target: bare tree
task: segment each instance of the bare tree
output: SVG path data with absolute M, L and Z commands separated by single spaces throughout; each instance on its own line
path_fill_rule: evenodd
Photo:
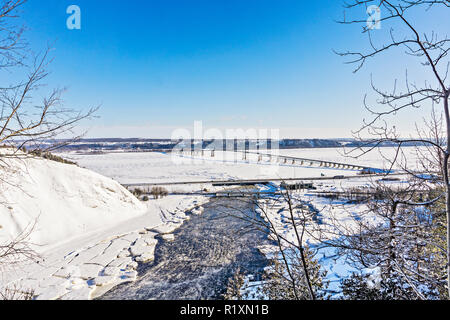
M 73 129 L 80 121 L 91 117 L 98 108 L 92 108 L 84 113 L 65 107 L 62 98 L 63 89 L 54 89 L 47 92 L 45 86 L 45 81 L 49 74 L 49 67 L 52 61 L 49 55 L 51 49 L 47 49 L 41 54 L 34 54 L 24 39 L 24 33 L 25 27 L 21 25 L 19 18 L 21 9 L 27 1 L 23 0 L 2 0 L 0 4 L 0 73 L 15 76 L 1 78 L 5 83 L 0 83 L 0 145 L 8 147 L 5 152 L 0 152 L 0 189 L 6 184 L 11 185 L 11 174 L 26 174 L 23 169 L 11 165 L 10 159 L 18 160 L 34 155 L 20 151 L 24 145 L 40 148 L 44 141 L 58 138 L 64 134 L 71 137 L 76 136 Z M 28 241 L 32 229 L 27 229 L 9 243 L 0 244 L 0 264 L 9 264 L 22 259 L 33 260 L 37 257 Z M 51 149 L 59 146 L 61 142 L 56 142 L 49 148 Z M 37 96 L 44 96 L 41 101 Z M 19 184 L 12 187 L 20 188 Z M 72 140 L 76 138 L 70 138 L 66 140 Z
M 32 300 L 35 296 L 35 291 L 33 290 L 24 290 L 24 289 L 17 286 L 18 285 L 14 285 L 6 288 L 2 291 L 0 291 L 0 300 L 16 300 L 14 301 L 23 300 Z
M 10 0 L 0 2 L 0 69 L 3 69 L 15 66 L 21 63 L 24 58 L 24 51 L 26 47 L 26 44 L 23 39 L 24 28 L 19 26 L 14 22 L 18 17 L 16 13 L 18 8 L 24 4 L 27 0 Z
M 0 268 L 1 270 L 4 266 L 11 267 L 11 266 L 24 261 L 39 261 L 39 255 L 33 250 L 32 245 L 29 241 L 30 236 L 35 229 L 36 221 L 34 224 L 30 225 L 24 229 L 21 233 L 10 242 L 6 244 L 0 244 Z
M 246 211 L 242 211 L 238 206 L 227 205 L 224 215 L 247 221 L 249 225 L 248 232 L 264 232 L 275 245 L 274 255 L 270 260 L 270 264 L 265 273 L 262 289 L 264 297 L 276 300 L 315 300 L 323 297 L 326 286 L 324 279 L 326 273 L 314 258 L 315 253 L 307 244 L 306 234 L 309 234 L 310 225 L 314 223 L 315 213 L 311 211 L 288 190 L 282 190 L 275 195 L 267 198 L 251 198 L 237 199 L 238 202 L 246 202 L 255 209 L 256 216 Z M 288 236 L 282 232 L 286 227 L 293 232 Z M 287 217 L 281 215 L 280 211 L 287 212 Z M 236 291 L 235 287 L 232 291 Z
M 343 292 L 350 299 L 433 299 L 446 297 L 445 265 L 446 251 L 442 236 L 443 224 L 441 224 L 445 211 L 438 209 L 445 196 L 428 183 L 411 177 L 410 182 L 393 184 L 382 181 L 374 181 L 369 189 L 359 192 L 352 190 L 345 192 L 322 194 L 330 200 L 329 205 L 322 210 L 326 215 L 326 223 L 311 234 L 321 246 L 336 248 L 338 256 L 342 257 L 355 268 L 363 273 L 364 270 L 375 269 L 379 270 L 380 288 L 367 288 L 365 276 L 361 275 L 344 280 Z
M 361 129 L 355 132 L 356 137 L 363 140 L 363 134 L 368 134 L 375 137 L 370 143 L 362 143 L 359 149 L 360 154 L 365 154 L 387 141 L 398 143 L 399 148 L 408 142 L 426 145 L 435 149 L 439 160 L 439 173 L 445 193 L 446 213 L 447 291 L 450 299 L 450 187 L 449 170 L 450 148 L 450 118 L 449 105 L 450 86 L 448 82 L 450 40 L 447 34 L 440 35 L 434 31 L 430 32 L 419 30 L 410 14 L 415 10 L 428 10 L 437 8 L 447 11 L 450 7 L 450 0 L 355 0 L 345 4 L 346 14 L 344 19 L 339 23 L 346 24 L 362 24 L 364 34 L 368 35 L 369 45 L 368 50 L 364 52 L 352 51 L 338 52 L 339 55 L 350 58 L 347 62 L 356 65 L 355 72 L 359 71 L 365 64 L 367 60 L 380 56 L 396 49 L 403 49 L 405 54 L 417 58 L 419 63 L 429 69 L 432 79 L 432 83 L 424 80 L 422 86 L 410 80 L 407 74 L 405 81 L 404 89 L 398 90 L 396 81 L 393 89 L 389 91 L 381 90 L 372 82 L 372 87 L 376 94 L 380 97 L 377 102 L 378 108 L 369 105 L 366 98 L 364 102 L 365 107 L 372 116 L 371 120 L 365 121 Z M 444 114 L 444 126 L 446 135 L 444 143 L 429 136 L 416 139 L 400 139 L 398 134 L 394 128 L 387 125 L 386 118 L 408 108 L 418 108 L 433 105 L 440 105 Z M 375 32 L 384 32 L 379 30 L 373 30 L 367 19 L 348 19 L 349 15 L 356 10 L 365 12 L 370 5 L 378 6 L 383 14 L 379 22 L 383 22 L 383 30 L 389 30 L 383 44 L 377 45 L 374 40 Z M 390 24 L 390 28 L 385 27 Z M 394 26 L 399 28 L 394 30 Z
M 34 223 L 29 225 L 17 236 L 11 241 L 4 244 L 0 242 L 0 272 L 11 272 L 19 264 L 23 262 L 32 262 L 37 263 L 42 259 L 33 248 L 33 244 L 29 241 L 30 237 L 34 230 L 36 225 L 36 220 Z M 34 291 L 21 287 L 18 283 L 14 283 L 11 285 L 6 285 L 0 288 L 0 300 L 31 300 L 34 296 Z
M 0 5 L 0 73 L 13 73 L 17 75 L 23 75 L 23 80 L 13 83 L 0 84 L 0 144 L 18 146 L 33 144 L 36 148 L 40 146 L 43 141 L 60 137 L 64 134 L 68 136 L 68 141 L 78 138 L 72 131 L 81 120 L 92 117 L 97 108 L 91 108 L 85 113 L 64 107 L 62 95 L 66 89 L 53 89 L 47 95 L 44 91 L 45 81 L 49 74 L 49 67 L 52 61 L 49 56 L 51 49 L 47 48 L 43 54 L 33 54 L 23 38 L 24 27 L 20 26 L 17 21 L 19 8 L 25 4 L 27 0 L 9 0 Z M 46 95 L 40 102 L 36 96 L 39 95 Z M 56 148 L 54 144 L 51 148 Z

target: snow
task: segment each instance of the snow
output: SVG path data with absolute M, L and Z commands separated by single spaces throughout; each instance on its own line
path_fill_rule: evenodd
M 297 165 L 278 163 L 274 160 L 270 161 L 266 158 L 259 162 L 257 156 L 249 155 L 247 160 L 242 160 L 242 155 L 238 155 L 231 152 L 215 152 L 214 158 L 206 150 L 204 156 L 198 155 L 186 155 L 158 153 L 122 153 L 91 155 L 63 154 L 67 158 L 76 162 L 81 166 L 110 177 L 124 184 L 153 183 L 216 180 L 241 179 L 255 179 L 305 177 L 319 177 L 322 173 L 330 176 L 341 175 L 343 171 L 329 168 L 310 167 Z M 346 174 L 356 174 L 357 171 L 348 170 Z M 182 189 L 178 185 L 175 189 Z
M 134 281 L 137 277 L 136 268 L 139 262 L 152 261 L 159 237 L 168 241 L 173 240 L 173 232 L 192 214 L 202 214 L 202 206 L 208 199 L 202 196 L 171 195 L 163 199 L 140 202 L 119 184 L 238 179 L 310 177 L 345 175 L 355 175 L 357 171 L 327 168 L 288 163 L 276 163 L 266 158 L 261 161 L 251 155 L 245 160 L 225 152 L 216 152 L 214 158 L 207 152 L 191 156 L 187 155 L 156 153 L 124 153 L 92 155 L 63 154 L 67 158 L 76 161 L 82 168 L 41 159 L 7 159 L 9 166 L 24 173 L 9 177 L 14 185 L 4 185 L 0 202 L 7 202 L 0 209 L 0 243 L 5 243 L 36 222 L 35 228 L 30 239 L 41 255 L 40 264 L 30 263 L 5 267 L 1 272 L 0 288 L 15 285 L 24 288 L 34 289 L 38 299 L 90 299 L 100 295 L 119 283 L 126 281 Z M 278 151 L 282 155 L 348 163 L 385 169 L 386 165 L 375 152 L 361 160 L 344 158 L 337 149 L 296 149 Z M 299 198 L 320 210 L 322 220 L 338 217 L 342 221 L 353 221 L 363 207 L 330 206 L 327 200 L 303 192 L 299 194 Z M 366 177 L 350 181 L 324 182 L 318 190 L 340 190 L 353 186 L 362 186 L 370 184 Z M 293 239 L 294 235 L 286 226 L 286 220 L 279 212 L 281 207 L 269 212 L 285 236 Z M 169 191 L 196 191 L 204 189 L 215 190 L 209 185 L 168 186 Z M 339 266 L 327 260 L 320 261 L 331 271 L 334 278 L 346 271 L 345 266 Z M 309 243 L 314 244 L 314 238 L 308 238 Z
M 201 206 L 207 199 L 203 197 L 172 196 L 163 199 L 141 202 L 117 182 L 86 169 L 38 158 L 29 158 L 22 155 L 20 159 L 6 159 L 10 172 L 16 172 L 7 179 L 10 184 L 5 185 L 1 197 L 8 204 L 0 207 L 0 243 L 5 244 L 19 235 L 31 225 L 35 225 L 33 231 L 27 239 L 39 254 L 39 261 L 5 265 L 1 266 L 0 289 L 15 287 L 25 290 L 32 289 L 38 299 L 89 299 L 122 282 L 136 280 L 138 262 L 147 262 L 154 259 L 154 252 L 158 241 L 155 237 L 160 233 L 169 238 L 168 234 L 180 226 L 187 217 L 184 212 L 193 209 L 201 212 Z
M 278 163 L 265 157 L 260 162 L 256 155 L 248 155 L 246 160 L 242 160 L 242 154 L 216 151 L 214 157 L 206 150 L 202 155 L 199 151 L 195 154 L 131 153 L 92 155 L 78 155 L 70 154 L 69 158 L 84 166 L 112 177 L 124 183 L 160 182 L 241 179 L 311 177 L 345 175 L 355 175 L 358 171 L 312 166 L 302 165 L 298 162 Z M 390 167 L 390 163 L 385 159 L 393 159 L 397 150 L 393 148 L 382 148 L 371 152 L 358 159 L 343 156 L 344 149 L 300 149 L 278 150 L 274 153 L 281 155 L 334 162 L 338 162 L 384 169 Z M 356 218 L 367 208 L 362 205 L 345 204 L 318 197 L 307 191 L 299 193 L 295 196 L 304 203 L 314 207 L 321 213 L 319 218 L 323 225 L 331 224 L 333 219 L 344 225 L 349 229 L 356 225 Z M 330 290 L 338 290 L 340 279 L 350 275 L 355 269 L 349 266 L 344 258 L 336 259 L 334 248 L 323 248 L 319 250 L 318 257 L 323 268 L 328 271 L 327 279 L 330 283 Z M 369 187 L 376 179 L 371 179 L 363 176 L 359 179 L 314 183 L 319 191 L 341 191 L 351 187 Z M 288 239 L 295 240 L 295 234 L 285 215 L 287 211 L 286 207 L 272 205 L 272 210 L 268 210 L 269 215 L 280 233 Z M 417 155 L 413 148 L 403 148 L 410 166 L 417 167 Z M 167 186 L 170 191 L 192 191 L 206 186 L 180 186 L 173 187 Z M 312 248 L 318 243 L 313 233 L 307 235 L 305 240 Z M 270 186 L 257 186 L 262 191 L 274 191 L 278 186 L 274 184 Z M 272 255 L 276 248 L 261 247 L 260 250 L 267 255 Z M 328 228 L 328 237 L 334 230 Z M 388 182 L 394 184 L 403 182 Z M 126 167 L 126 174 L 122 173 Z M 327 229 L 322 227 L 322 232 Z
M 15 238 L 28 227 L 34 225 L 34 229 L 28 241 L 37 245 L 36 250 L 41 251 L 88 232 L 114 225 L 145 213 L 147 208 L 118 183 L 91 171 L 74 166 L 46 160 L 26 158 L 18 159 L 13 158 L 5 160 L 8 166 L 17 172 L 8 178 L 8 185 L 4 184 L 0 196 L 0 202 L 9 204 L 5 206 L 0 206 L 0 225 L 4 226 L 0 231 L 0 242 L 4 243 Z
M 81 166 L 112 178 L 123 184 L 155 183 L 236 179 L 254 179 L 319 177 L 323 175 L 331 177 L 339 175 L 357 175 L 358 170 L 319 167 L 315 163 L 312 167 L 306 161 L 302 166 L 297 160 L 295 164 L 290 161 L 277 161 L 264 156 L 260 162 L 257 154 L 248 154 L 245 161 L 242 153 L 215 151 L 213 158 L 210 150 L 193 154 L 187 153 L 180 154 L 176 153 L 140 152 L 131 152 L 96 154 L 63 153 L 62 156 L 76 162 Z M 385 160 L 395 158 L 396 148 L 384 148 L 376 149 L 360 158 L 356 159 L 344 155 L 344 149 L 325 148 L 323 149 L 285 149 L 273 151 L 261 151 L 261 153 L 273 153 L 279 155 L 338 162 L 384 169 L 390 168 L 390 163 Z M 414 148 L 403 148 L 410 167 L 417 167 L 417 155 Z M 171 190 L 183 190 L 181 186 L 174 186 Z
M 372 289 L 375 288 L 380 288 L 380 285 L 382 281 L 382 275 L 381 268 L 379 267 L 374 267 L 370 268 L 366 268 L 362 270 L 363 274 L 368 276 L 368 287 Z
M 14 285 L 20 287 L 34 289 L 38 299 L 90 299 L 102 294 L 110 288 L 122 282 L 135 281 L 137 277 L 136 269 L 139 262 L 148 262 L 154 259 L 154 252 L 158 241 L 155 237 L 161 233 L 165 235 L 172 232 L 182 224 L 183 219 L 174 219 L 181 208 L 198 207 L 207 200 L 202 197 L 189 198 L 178 196 L 147 202 L 147 213 L 118 224 L 110 228 L 95 231 L 51 249 L 42 253 L 42 258 L 39 264 L 30 263 L 3 270 L 0 285 L 6 287 Z M 160 214 L 163 209 L 171 220 L 167 220 Z

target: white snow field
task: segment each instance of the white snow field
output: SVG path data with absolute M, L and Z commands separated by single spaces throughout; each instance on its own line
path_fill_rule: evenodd
M 100 228 L 104 228 L 143 214 L 147 210 L 143 204 L 115 181 L 88 170 L 69 165 L 43 159 L 36 159 L 25 158 L 7 160 L 9 167 L 17 172 L 8 177 L 8 185 L 3 186 L 0 201 L 7 206 L 0 206 L 0 225 L 4 226 L 1 231 L 0 236 L 2 241 L 16 237 L 24 230 L 36 221 L 35 227 L 30 237 L 30 242 L 35 243 L 44 248 L 70 239 L 84 233 Z
M 75 161 L 81 166 L 110 177 L 124 184 L 146 183 L 150 182 L 157 183 L 172 182 L 238 179 L 256 179 L 318 177 L 322 175 L 332 177 L 338 175 L 356 175 L 358 170 L 319 167 L 315 164 L 311 166 L 307 161 L 301 166 L 298 160 L 294 165 L 291 160 L 286 163 L 265 157 L 258 161 L 258 156 L 250 153 L 245 161 L 240 153 L 216 151 L 213 158 L 210 151 L 205 151 L 203 155 L 198 152 L 192 156 L 188 154 L 181 155 L 176 153 L 171 154 L 152 152 L 131 152 L 96 154 L 84 154 L 68 153 L 62 154 L 65 158 Z M 381 148 L 381 155 L 377 149 L 358 159 L 343 156 L 344 149 L 326 148 L 328 149 L 294 149 L 278 150 L 279 155 L 338 162 L 378 168 L 382 169 L 389 168 L 389 162 L 383 158 L 393 159 L 395 154 L 395 148 Z M 416 158 L 413 148 L 403 148 L 410 166 L 417 167 Z
M 346 232 L 359 232 L 357 221 L 365 220 L 375 226 L 380 222 L 376 215 L 368 213 L 366 204 L 351 204 L 344 200 L 335 200 L 317 197 L 312 191 L 302 190 L 304 191 L 293 191 L 290 195 L 294 208 L 307 206 L 315 209 L 318 213 L 316 220 L 311 220 L 305 225 L 303 241 L 311 247 L 319 246 L 323 240 L 336 238 L 340 228 L 344 225 Z M 297 237 L 291 221 L 288 203 L 267 197 L 259 200 L 259 204 L 256 210 L 266 221 L 270 221 L 280 236 L 292 243 L 297 243 Z M 358 271 L 350 266 L 344 257 L 336 258 L 336 248 L 328 247 L 319 250 L 316 256 L 323 269 L 327 271 L 326 279 L 329 283 L 329 289 L 338 292 L 340 280 Z M 343 181 L 338 185 L 331 181 L 316 184 L 317 191 L 339 191 L 352 186 L 367 186 L 371 183 L 368 178 L 354 181 Z M 269 257 L 278 253 L 278 247 L 275 245 L 261 246 L 260 251 Z M 294 219 L 299 219 L 301 215 L 296 211 Z M 297 227 L 301 231 L 303 227 L 299 221 Z M 259 190 L 266 190 L 266 186 L 259 186 Z M 332 298 L 340 298 L 338 294 Z M 250 282 L 250 287 L 255 284 Z
M 270 160 L 267 156 L 260 159 L 257 155 L 249 154 L 244 161 L 241 154 L 216 151 L 213 158 L 210 152 L 206 151 L 193 154 L 135 153 L 130 152 L 93 155 L 66 154 L 65 156 L 88 168 L 114 178 L 123 183 L 136 184 L 150 182 L 196 181 L 212 180 L 272 178 L 284 178 L 319 177 L 323 175 L 330 177 L 338 175 L 356 175 L 358 171 L 354 170 L 318 167 L 317 163 L 309 167 L 306 161 L 302 167 L 300 161 L 286 163 L 282 160 L 275 164 L 275 159 Z M 344 149 L 292 149 L 278 150 L 274 153 L 279 155 L 344 163 L 383 169 L 390 168 L 390 159 L 394 159 L 397 150 L 393 148 L 379 148 L 357 159 L 344 156 Z M 321 211 L 321 218 L 326 225 L 331 219 L 337 219 L 340 223 L 344 223 L 350 228 L 355 223 L 355 219 L 366 207 L 361 205 L 345 205 L 314 196 L 307 192 L 297 192 L 295 197 Z M 334 261 L 333 257 L 335 253 L 331 250 L 321 250 L 319 259 L 322 265 L 328 272 L 327 278 L 330 282 L 330 288 L 337 290 L 340 279 L 350 274 L 354 270 L 347 265 L 344 260 Z M 363 176 L 353 180 L 322 181 L 315 184 L 319 191 L 341 191 L 354 186 L 369 186 L 376 180 Z M 267 212 L 281 234 L 287 239 L 294 239 L 294 232 L 286 216 L 287 211 L 286 204 L 282 207 L 278 206 L 271 207 L 269 202 L 270 208 Z M 415 148 L 403 148 L 403 153 L 410 168 L 418 168 L 417 156 Z M 168 185 L 167 188 L 172 191 L 191 191 L 206 188 L 211 191 L 211 185 L 173 186 Z M 269 256 L 277 249 L 261 247 L 261 251 Z M 314 245 L 318 242 L 311 236 L 307 236 L 306 240 L 310 245 Z M 268 187 L 259 186 L 262 191 Z M 267 153 L 272 151 L 260 152 Z
M 201 212 L 202 206 L 208 199 L 202 196 L 171 195 L 163 199 L 140 202 L 118 183 L 129 184 L 184 181 L 273 178 L 297 178 L 344 175 L 356 175 L 359 171 L 346 169 L 327 168 L 280 162 L 252 155 L 245 159 L 233 153 L 215 152 L 214 158 L 206 150 L 204 154 L 186 155 L 155 153 L 108 153 L 100 155 L 68 153 L 62 155 L 78 163 L 80 167 L 39 159 L 6 159 L 10 169 L 19 169 L 17 173 L 8 177 L 9 184 L 2 184 L 0 215 L 0 245 L 4 244 L 28 228 L 35 225 L 29 239 L 41 256 L 39 263 L 29 263 L 9 264 L 1 269 L 0 288 L 33 289 L 38 299 L 92 299 L 119 283 L 136 279 L 137 262 L 152 260 L 157 240 L 155 236 L 159 234 L 170 241 L 173 231 L 190 217 L 184 213 L 192 209 L 193 214 Z M 342 149 L 296 149 L 278 151 L 283 155 L 385 168 L 387 164 L 376 151 L 361 159 L 350 159 L 342 156 Z M 369 182 L 363 176 L 357 180 L 324 182 L 320 190 L 342 189 L 350 185 L 364 185 Z M 204 185 L 167 186 L 168 191 L 183 191 L 214 190 L 209 183 Z M 303 194 L 301 198 L 322 210 L 323 200 Z M 383 152 L 393 155 L 395 150 L 385 148 Z M 272 218 L 282 220 L 274 210 Z M 409 158 L 413 163 L 415 158 L 412 154 Z M 327 212 L 324 207 L 322 216 L 326 216 Z
M 152 260 L 157 241 L 155 235 L 173 232 L 187 218 L 185 211 L 194 207 L 198 212 L 205 198 L 176 196 L 142 203 L 118 183 L 97 173 L 71 165 L 36 158 L 4 159 L 8 169 L 7 183 L 2 186 L 0 213 L 0 246 L 6 244 L 25 232 L 32 231 L 26 241 L 41 255 L 36 262 L 12 261 L 2 265 L 0 271 L 0 290 L 7 289 L 33 290 L 38 299 L 91 299 L 108 288 L 123 281 L 135 280 L 137 263 Z

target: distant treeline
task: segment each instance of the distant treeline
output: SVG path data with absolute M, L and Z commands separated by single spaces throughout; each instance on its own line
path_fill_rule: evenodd
M 175 141 L 167 139 L 146 139 L 132 138 L 128 139 L 118 138 L 108 138 L 100 139 L 82 139 L 75 142 L 65 143 L 65 140 L 55 140 L 44 142 L 39 145 L 32 146 L 31 149 L 45 149 L 48 145 L 61 144 L 60 150 L 67 151 L 89 151 L 91 152 L 128 150 L 131 151 L 167 151 L 175 148 L 186 150 L 197 149 L 222 150 L 244 150 L 273 149 L 278 147 L 282 149 L 313 148 L 337 148 L 344 147 L 348 148 L 365 147 L 372 147 L 376 146 L 383 147 L 390 147 L 398 145 L 395 142 L 357 141 L 353 139 L 283 139 L 278 141 L 274 140 L 248 140 L 238 139 L 218 141 L 211 140 L 197 141 Z M 421 143 L 413 142 L 404 142 L 402 146 L 421 146 Z M 17 145 L 22 144 L 18 140 Z

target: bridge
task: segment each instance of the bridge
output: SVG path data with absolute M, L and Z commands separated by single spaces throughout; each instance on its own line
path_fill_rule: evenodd
M 259 179 L 255 179 L 215 180 L 189 181 L 172 181 L 164 182 L 142 183 L 124 184 L 122 185 L 128 188 L 143 188 L 161 186 L 188 185 L 192 185 L 211 184 L 214 186 L 238 186 L 263 184 L 267 184 L 271 182 L 286 182 L 321 181 L 344 180 L 348 180 L 368 178 L 373 177 L 378 178 L 382 178 L 387 176 L 387 174 L 366 174 L 364 175 L 338 176 L 328 177 L 313 177 L 291 178 L 281 178 Z M 407 173 L 398 173 L 396 174 L 388 174 L 389 177 L 397 176 L 401 176 L 408 175 Z
M 266 153 L 247 151 L 249 150 L 227 150 L 242 156 L 243 161 L 249 161 L 249 155 L 256 155 L 258 164 L 266 159 L 270 162 L 274 160 L 278 163 L 296 165 L 300 167 L 304 166 L 309 167 L 316 166 L 320 168 L 331 168 L 345 170 L 354 170 L 365 171 L 368 173 L 387 173 L 385 170 L 371 167 L 346 163 L 331 161 L 297 157 Z M 209 152 L 210 158 L 214 158 L 216 151 L 214 150 L 203 149 L 199 150 L 186 150 L 182 149 L 176 152 L 183 156 L 192 156 L 190 157 L 198 156 L 205 157 Z
M 176 181 L 158 182 L 123 184 L 126 188 L 147 188 L 161 186 L 190 185 L 198 185 L 229 186 L 246 186 L 261 184 L 267 184 L 271 182 L 304 182 L 340 180 L 348 180 L 375 177 L 398 176 L 406 175 L 404 173 L 398 173 L 381 169 L 358 165 L 346 163 L 313 159 L 256 152 L 246 151 L 232 151 L 237 155 L 242 154 L 242 160 L 248 161 L 248 155 L 257 155 L 258 163 L 267 158 L 270 162 L 274 159 L 278 162 L 286 164 L 296 165 L 300 167 L 305 166 L 312 166 L 316 165 L 319 168 L 333 168 L 339 170 L 345 170 L 360 171 L 364 174 L 356 175 L 344 175 L 313 177 L 287 178 L 278 177 L 263 179 L 246 179 L 224 180 Z M 170 151 L 179 153 L 182 156 L 189 156 L 193 157 L 197 156 L 205 157 L 208 152 L 211 158 L 216 158 L 216 151 L 205 149 L 197 150 L 191 149 L 187 150 Z

